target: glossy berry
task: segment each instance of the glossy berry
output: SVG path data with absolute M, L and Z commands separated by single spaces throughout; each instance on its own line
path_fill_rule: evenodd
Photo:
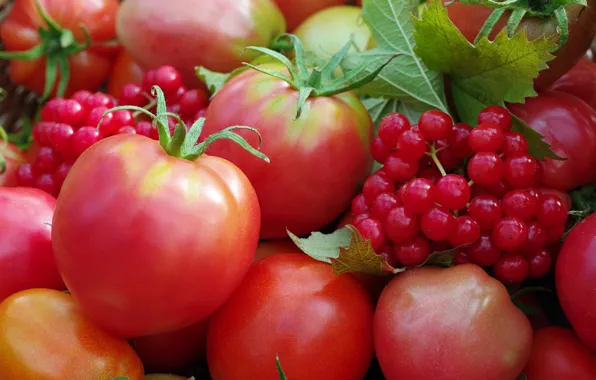
M 58 187 L 61 187 L 67 175 L 72 167 L 72 164 L 64 162 L 59 165 L 54 174 L 54 176 L 56 183 Z
M 389 213 L 393 208 L 401 206 L 401 202 L 399 198 L 396 194 L 392 193 L 381 193 L 374 201 L 371 210 L 372 217 L 382 221 L 386 219 Z
M 433 241 L 440 241 L 447 240 L 453 233 L 455 226 L 455 219 L 449 210 L 441 206 L 433 206 L 422 215 L 420 227 L 424 235 Z
M 532 279 L 542 278 L 548 273 L 551 268 L 553 260 L 551 255 L 549 251 L 542 249 L 534 252 L 527 257 L 529 264 L 529 270 L 528 277 Z
M 378 136 L 373 139 L 371 146 L 371 153 L 374 159 L 379 163 L 384 164 L 391 152 L 390 151 L 381 138 Z
M 494 225 L 502 216 L 502 207 L 499 200 L 495 197 L 490 195 L 480 195 L 472 199 L 468 208 L 468 213 L 480 226 L 482 230 L 490 230 Z
M 352 200 L 351 209 L 351 214 L 354 216 L 370 212 L 370 209 L 367 203 L 363 194 L 359 194 Z
M 501 198 L 507 194 L 511 189 L 502 179 L 499 183 L 493 185 L 487 186 L 486 185 L 486 190 L 488 194 L 492 195 L 498 198 Z
M 453 170 L 459 166 L 460 166 L 463 161 L 462 157 L 459 154 L 455 149 L 447 145 L 447 143 L 443 140 L 439 140 L 436 144 L 437 148 L 441 148 L 437 153 L 437 158 L 446 171 Z
M 421 178 L 416 178 L 407 183 L 404 187 L 402 198 L 404 207 L 410 212 L 414 214 L 421 214 L 425 212 L 433 206 L 436 200 L 436 190 L 434 185 L 429 180 Z
M 539 250 L 545 247 L 547 242 L 546 229 L 539 223 L 535 221 L 531 221 L 527 223 L 527 238 L 522 248 L 522 252 L 531 252 Z
M 376 251 L 382 247 L 385 243 L 386 238 L 383 230 L 383 226 L 381 222 L 375 219 L 370 218 L 360 221 L 355 227 L 360 233 L 364 239 L 370 241 L 372 249 Z
M 177 93 L 179 88 L 183 85 L 181 75 L 174 67 L 167 65 L 164 66 L 162 66 L 156 70 L 152 79 L 153 85 L 160 87 L 164 93 L 165 96 L 168 97 L 175 96 Z
M 397 153 L 403 158 L 409 161 L 421 159 L 425 155 L 426 151 L 426 140 L 420 131 L 411 129 L 404 132 L 399 138 L 397 144 Z
M 468 163 L 467 172 L 470 179 L 481 186 L 491 186 L 499 183 L 504 176 L 505 168 L 502 160 L 496 153 L 490 152 L 481 152 L 475 154 Z
M 34 187 L 36 178 L 33 169 L 32 165 L 28 163 L 23 164 L 19 165 L 16 175 L 16 179 L 19 186 L 24 187 Z
M 480 237 L 481 233 L 480 227 L 478 223 L 470 216 L 465 215 L 455 218 L 455 226 L 453 232 L 449 238 L 450 244 L 454 247 L 459 247 L 464 246 L 470 244 L 474 242 Z
M 202 91 L 197 89 L 193 89 L 185 92 L 180 98 L 179 102 L 181 115 L 184 117 L 193 116 L 199 111 L 207 107 L 209 100 L 208 96 Z
M 503 154 L 507 157 L 527 154 L 529 150 L 529 145 L 527 141 L 524 136 L 519 133 L 512 131 L 505 131 L 504 136 Z
M 527 154 L 523 154 L 507 158 L 504 164 L 504 179 L 512 188 L 517 189 L 526 188 L 534 186 L 539 182 L 541 170 L 541 166 L 535 158 Z
M 33 168 L 34 172 L 40 174 L 44 174 L 53 173 L 61 162 L 61 159 L 58 152 L 53 149 L 49 147 L 41 147 L 38 152 L 33 163 Z
M 431 253 L 431 248 L 429 240 L 422 236 L 418 235 L 406 243 L 396 246 L 394 252 L 396 259 L 406 267 L 418 266 L 424 263 L 428 258 Z
M 136 84 L 129 83 L 122 87 L 120 97 L 118 103 L 121 105 L 130 105 L 135 106 L 142 107 L 148 104 L 149 100 L 143 92 L 142 87 Z
M 519 254 L 508 254 L 502 256 L 493 266 L 493 270 L 495 277 L 505 284 L 508 285 L 516 285 L 522 283 L 528 276 L 530 267 L 528 262 L 524 257 Z
M 47 122 L 41 121 L 36 124 L 33 128 L 32 133 L 33 138 L 39 145 L 44 146 L 50 146 L 49 137 L 50 130 L 57 124 L 54 122 Z
M 471 149 L 475 152 L 500 152 L 503 148 L 505 140 L 503 131 L 497 124 L 491 123 L 483 123 L 471 131 L 468 138 L 468 143 Z
M 503 251 L 512 253 L 521 249 L 526 242 L 528 233 L 526 224 L 521 219 L 510 217 L 504 217 L 498 221 L 493 227 L 492 234 L 493 241 L 497 247 Z
M 410 129 L 410 124 L 408 120 L 404 115 L 397 113 L 390 113 L 382 119 L 379 125 L 378 131 L 378 135 L 385 144 L 388 149 L 392 149 L 397 146 L 397 142 L 399 138 L 406 130 Z
M 83 127 L 78 130 L 74 133 L 72 140 L 72 149 L 75 157 L 79 157 L 84 151 L 92 145 L 101 140 L 101 136 L 99 132 L 96 128 L 92 127 Z
M 35 182 L 35 187 L 46 192 L 51 195 L 55 197 L 58 195 L 58 187 L 53 173 L 46 173 L 38 176 Z
M 85 90 L 80 90 L 71 95 L 71 99 L 75 100 L 80 103 L 79 104 L 83 105 L 84 104 L 86 99 L 93 94 L 89 91 Z
M 518 218 L 524 221 L 530 221 L 535 217 L 538 204 L 538 200 L 534 197 L 524 190 L 513 190 L 504 195 L 501 201 L 504 215 Z
M 434 141 L 446 139 L 448 138 L 453 128 L 453 121 L 449 115 L 441 111 L 436 110 L 432 110 L 423 113 L 420 117 L 418 123 L 418 127 L 426 139 L 430 141 Z
M 546 245 L 555 244 L 560 242 L 565 233 L 565 225 L 560 225 L 558 226 L 545 228 L 546 232 Z
M 430 182 L 434 184 L 442 177 L 441 174 L 437 168 L 433 167 L 428 167 L 419 171 L 417 176 L 420 178 L 426 179 L 430 181 Z
M 467 255 L 472 262 L 480 266 L 485 267 L 489 267 L 496 263 L 500 259 L 501 255 L 501 251 L 494 243 L 489 235 L 483 234 L 473 243 L 468 247 L 467 251 Z
M 405 182 L 410 180 L 415 177 L 419 169 L 419 163 L 417 159 L 413 160 L 407 159 L 402 158 L 399 154 L 393 152 L 386 160 L 384 164 L 384 168 L 387 174 L 390 179 L 396 182 Z
M 73 99 L 54 98 L 47 103 L 42 110 L 41 117 L 41 121 L 49 121 L 65 123 L 70 125 L 75 128 L 77 128 L 85 122 L 86 115 L 86 111 L 80 103 Z
M 479 115 L 478 120 L 479 125 L 489 122 L 497 124 L 502 130 L 507 130 L 511 129 L 512 125 L 512 118 L 510 112 L 506 109 L 502 107 L 496 106 L 489 106 L 482 111 Z
M 562 226 L 566 223 L 568 210 L 565 207 L 559 197 L 553 194 L 543 194 L 539 200 L 536 214 L 536 218 L 541 225 L 547 228 L 553 227 Z
M 83 106 L 85 109 L 90 110 L 100 107 L 112 108 L 115 105 L 113 99 L 109 95 L 102 93 L 97 92 L 87 97 Z
M 402 244 L 412 239 L 419 231 L 419 222 L 418 218 L 409 212 L 408 213 L 403 206 L 394 208 L 390 211 L 385 222 L 385 231 L 388 238 L 397 244 Z
M 153 127 L 152 123 L 147 121 L 140 121 L 135 125 L 136 134 L 142 135 L 150 138 L 156 140 L 159 138 L 157 128 Z
M 48 129 L 48 137 L 49 145 L 56 151 L 62 154 L 69 154 L 71 147 L 71 139 L 74 133 L 73 129 L 70 125 L 61 123 L 56 123 L 53 127 Z
M 448 174 L 440 179 L 436 184 L 436 197 L 439 204 L 449 209 L 454 210 L 463 209 L 469 202 L 471 194 L 470 188 L 466 179 L 459 175 L 453 174 Z
M 455 253 L 452 264 L 455 266 L 458 265 L 473 263 L 466 252 L 467 251 L 459 250 Z
M 363 186 L 362 193 L 365 197 L 366 203 L 370 208 L 376 197 L 382 193 L 390 193 L 395 192 L 395 186 L 392 180 L 390 180 L 386 175 L 377 172 L 366 179 Z
M 447 144 L 452 148 L 456 155 L 460 158 L 466 158 L 470 156 L 474 153 L 470 147 L 468 141 L 469 135 L 473 128 L 469 125 L 464 123 L 457 123 L 454 127 L 447 140 Z
M 136 134 L 136 130 L 134 127 L 128 126 L 123 126 L 125 127 L 121 127 L 117 132 L 117 134 Z
M 525 191 L 537 201 L 539 201 L 541 196 L 542 196 L 542 192 L 540 189 L 532 187 L 528 188 L 526 188 Z
M 365 219 L 369 219 L 371 216 L 367 213 L 362 213 L 364 214 L 360 214 L 353 217 L 350 224 L 354 225 L 354 226 L 358 224 L 361 221 Z

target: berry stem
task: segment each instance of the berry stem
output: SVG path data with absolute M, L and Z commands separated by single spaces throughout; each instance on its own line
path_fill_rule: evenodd
M 437 152 L 440 151 L 436 149 L 436 145 L 434 141 L 431 146 L 430 151 L 430 152 L 425 153 L 429 156 L 430 156 L 433 162 L 437 167 L 437 168 L 443 177 L 447 175 L 446 171 L 445 170 L 437 156 Z

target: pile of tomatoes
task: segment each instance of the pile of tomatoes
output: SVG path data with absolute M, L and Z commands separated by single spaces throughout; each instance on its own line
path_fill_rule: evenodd
M 570 40 L 534 84 L 539 94 L 522 104 L 490 105 L 473 128 L 436 109 L 422 113 L 419 119 L 393 112 L 380 118 L 370 113 L 356 91 L 330 91 L 325 73 L 308 71 L 300 47 L 319 60 L 327 60 L 352 38 L 354 51 L 375 47 L 374 33 L 360 20 L 362 2 L 339 0 L 123 0 L 16 0 L 0 28 L 11 81 L 39 94 L 43 101 L 26 143 L 0 129 L 0 374 L 1 380 L 279 380 L 385 380 L 507 380 L 596 379 L 596 220 L 596 64 L 584 56 L 596 33 L 596 10 L 569 4 Z M 476 5 L 452 4 L 448 14 L 466 38 L 473 40 L 492 10 Z M 532 140 L 511 129 L 516 116 L 542 135 L 559 159 L 530 156 Z M 557 34 L 555 20 L 526 16 L 521 24 L 532 37 Z M 280 62 L 260 59 L 267 46 L 288 54 L 266 51 Z M 299 248 L 287 235 L 312 237 Z M 337 269 L 337 258 L 346 260 L 347 274 Z M 200 67 L 211 73 L 209 79 L 197 74 Z M 382 271 L 371 270 L 371 262 L 380 263 Z

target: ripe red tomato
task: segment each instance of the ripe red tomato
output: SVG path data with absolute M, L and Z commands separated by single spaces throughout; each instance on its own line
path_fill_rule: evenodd
M 532 329 L 526 317 L 511 301 L 505 287 L 479 267 L 471 264 L 465 264 L 447 269 L 428 267 L 410 270 L 394 278 L 382 293 L 375 312 L 374 327 L 375 351 L 386 379 L 447 380 L 456 379 L 513 380 L 521 373 L 530 353 L 532 341 Z
M 303 0 L 299 2 L 292 0 L 275 0 L 275 1 L 285 17 L 288 31 L 292 31 L 303 21 L 313 14 L 326 8 L 343 5 L 347 2 L 344 0 Z
M 230 72 L 242 63 L 251 61 L 257 55 L 243 50 L 248 46 L 268 46 L 271 39 L 285 31 L 285 22 L 281 12 L 272 0 L 189 0 L 170 2 L 159 0 L 128 0 L 122 4 L 117 20 L 117 31 L 119 39 L 134 59 L 145 69 L 155 68 L 165 65 L 171 65 L 180 71 L 186 84 L 191 87 L 198 81 L 195 72 L 195 66 L 203 66 L 210 70 L 220 72 Z
M 122 50 L 115 62 L 110 75 L 107 87 L 108 93 L 115 97 L 117 100 L 120 96 L 120 92 L 123 86 L 130 83 L 141 84 L 144 76 L 144 70 L 137 64 L 126 50 L 122 49 Z
M 131 380 L 144 380 L 142 363 L 126 340 L 114 338 L 93 324 L 83 313 L 79 306 L 70 295 L 60 291 L 45 289 L 32 289 L 17 293 L 0 303 L 0 378 L 5 379 L 34 380 L 76 379 L 112 380 L 117 377 L 127 377 Z
M 245 175 L 231 163 L 220 158 L 202 155 L 195 162 L 170 156 L 158 142 L 139 135 L 117 135 L 96 143 L 77 159 L 62 187 L 53 222 L 52 237 L 58 267 L 69 289 L 88 315 L 98 324 L 116 336 L 133 337 L 157 334 L 181 329 L 202 320 L 221 306 L 241 281 L 251 264 L 257 247 L 260 223 L 260 210 L 255 192 Z
M 584 102 L 572 95 L 559 92 L 544 91 L 538 97 L 526 99 L 526 104 L 510 104 L 510 110 L 543 136 L 545 141 L 550 144 L 553 151 L 567 160 L 556 160 L 548 159 L 542 162 L 543 173 L 542 184 L 546 187 L 566 191 L 591 182 L 596 179 L 596 118 L 596 111 Z
M 573 67 L 583 56 L 590 46 L 596 34 L 596 0 L 588 0 L 588 8 L 580 5 L 570 5 L 566 6 L 569 22 L 569 41 L 555 53 L 556 58 L 548 63 L 549 68 L 541 72 L 535 83 L 536 90 L 545 89 Z M 456 2 L 446 6 L 449 17 L 467 39 L 473 42 L 493 9 L 478 5 L 466 5 Z M 526 28 L 528 39 L 532 40 L 546 36 L 558 35 L 557 23 L 554 17 L 549 18 L 525 17 L 520 24 L 520 28 Z M 505 26 L 509 13 L 505 14 L 497 24 L 490 38 L 494 38 L 499 31 Z M 443 0 L 444 3 L 452 2 L 449 0 Z
M 374 132 L 374 127 L 368 112 L 354 93 L 348 92 L 328 97 L 312 97 L 308 99 L 300 118 L 294 122 L 297 108 L 298 92 L 281 80 L 254 70 L 248 70 L 229 81 L 217 94 L 210 104 L 206 114 L 205 132 L 209 134 L 222 130 L 230 125 L 249 125 L 258 130 L 264 139 L 260 150 L 272 160 L 267 164 L 228 141 L 218 141 L 211 145 L 207 152 L 231 161 L 241 168 L 251 181 L 259 197 L 262 216 L 261 239 L 287 238 L 286 228 L 298 236 L 317 230 L 339 217 L 349 206 L 353 197 L 372 169 L 372 159 L 369 148 Z M 247 131 L 239 131 L 254 147 L 257 143 L 256 136 Z M 283 71 L 282 67 L 276 64 L 267 64 L 268 68 Z
M 180 373 L 190 368 L 195 364 L 199 363 L 205 359 L 208 318 L 200 322 L 183 329 L 166 333 L 141 337 L 135 339 L 135 350 L 142 361 L 146 372 Z
M 65 95 L 68 96 L 77 90 L 96 90 L 107 78 L 118 50 L 116 46 L 104 46 L 100 45 L 115 38 L 115 20 L 119 5 L 119 0 L 39 0 L 40 4 L 47 14 L 63 29 L 71 31 L 77 41 L 82 44 L 85 40 L 81 25 L 85 26 L 94 44 L 90 48 L 68 57 L 68 62 L 70 69 L 70 77 Z M 38 12 L 35 5 L 36 0 L 16 0 L 12 9 L 0 27 L 0 34 L 7 51 L 12 52 L 29 50 L 41 43 L 39 28 L 46 28 L 47 25 Z M 27 88 L 42 94 L 46 81 L 46 57 L 32 60 L 10 60 L 10 78 L 14 83 L 23 85 Z M 50 43 L 58 45 L 61 41 L 58 36 Z
M 596 63 L 584 57 L 568 72 L 565 74 L 550 87 L 550 90 L 563 92 L 571 94 L 583 100 L 596 110 Z
M 351 275 L 335 275 L 330 265 L 316 261 L 305 255 L 293 254 L 281 254 L 269 257 L 254 264 L 241 285 L 227 303 L 211 318 L 208 333 L 207 353 L 210 372 L 214 380 L 258 379 L 263 380 L 279 380 L 275 362 L 277 353 L 288 379 L 323 379 L 362 380 L 373 357 L 372 326 L 373 305 L 366 292 Z
M 0 188 L 0 271 L 1 275 L 0 288 L 0 301 L 13 294 L 22 290 L 41 287 L 61 290 L 65 288 L 55 263 L 52 246 L 50 225 L 57 200 L 45 192 L 37 189 L 13 187 L 15 188 Z
M 596 250 L 596 241 L 594 237 L 596 233 L 596 214 L 592 214 L 573 229 L 566 238 L 563 244 L 557 260 L 555 273 L 557 294 L 561 305 L 574 330 L 582 341 L 592 349 L 596 349 L 596 303 L 587 301 L 596 298 L 596 260 L 594 254 Z
M 530 358 L 524 371 L 527 380 L 560 380 L 564 379 L 583 380 L 591 380 L 596 379 L 596 357 L 577 337 L 571 330 L 565 329 L 558 327 L 549 327 L 534 332 L 534 341 Z
M 265 258 L 276 254 L 285 253 L 303 253 L 295 244 L 292 240 L 288 239 L 276 239 L 278 240 L 261 241 L 258 246 L 256 252 L 255 256 L 254 261 L 258 261 Z
M 5 147 L 0 138 L 0 156 L 4 158 L 6 166 L 5 171 L 0 174 L 0 187 L 10 187 L 17 186 L 17 172 L 18 166 L 22 163 L 27 162 L 24 155 L 15 145 L 8 143 Z

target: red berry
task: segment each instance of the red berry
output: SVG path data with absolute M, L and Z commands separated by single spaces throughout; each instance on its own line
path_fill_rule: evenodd
M 54 175 L 55 174 L 47 173 L 46 174 L 42 174 L 36 178 L 35 187 L 46 192 L 52 196 L 56 197 L 58 192 L 58 187 Z
M 351 224 L 355 226 L 356 225 L 361 221 L 365 219 L 369 219 L 370 217 L 371 216 L 367 213 L 362 213 L 364 214 L 361 214 L 354 216 L 351 222 Z
M 492 195 L 498 198 L 501 198 L 507 194 L 510 190 L 509 186 L 503 181 L 498 182 L 500 183 L 494 184 L 495 185 L 486 186 L 486 190 L 488 194 Z
M 543 194 L 541 197 L 537 207 L 536 218 L 541 225 L 547 228 L 562 226 L 566 223 L 568 210 L 566 208 L 559 197 L 553 194 Z
M 72 147 L 75 157 L 79 157 L 84 151 L 92 145 L 101 140 L 101 136 L 99 132 L 96 128 L 92 127 L 83 127 L 78 130 L 74 133 L 72 140 Z
M 411 129 L 404 132 L 399 138 L 397 144 L 398 154 L 403 158 L 409 161 L 413 160 L 417 160 L 421 158 L 425 155 L 426 151 L 426 141 L 424 137 L 420 131 Z
M 117 134 L 136 134 L 136 130 L 134 127 L 128 126 L 123 126 L 125 127 L 121 127 L 117 132 Z
M 154 96 L 152 94 L 152 87 L 155 83 L 155 78 L 157 70 L 156 69 L 152 69 L 145 72 L 142 83 L 142 90 L 150 96 Z
M 449 210 L 441 206 L 434 206 L 424 213 L 421 220 L 421 228 L 424 235 L 433 241 L 440 241 L 447 240 L 453 233 L 455 226 L 455 219 Z
M 351 214 L 354 216 L 370 212 L 370 208 L 368 207 L 367 203 L 363 194 L 359 194 L 352 200 L 351 209 Z
M 525 190 L 514 190 L 507 193 L 502 199 L 501 204 L 502 202 L 503 213 L 507 216 L 518 218 L 524 221 L 528 221 L 534 218 L 538 204 L 537 200 Z
M 48 101 L 44 106 L 41 111 L 40 118 L 41 121 L 54 122 L 59 121 L 59 114 L 65 100 L 64 98 L 53 98 Z
M 529 194 L 529 195 L 536 199 L 536 201 L 539 201 L 542 194 L 542 192 L 541 190 L 537 188 L 531 187 L 524 190 Z
M 497 124 L 491 123 L 484 123 L 473 129 L 470 133 L 468 139 L 468 143 L 471 149 L 475 152 L 499 152 L 502 150 L 505 140 L 503 131 Z
M 61 187 L 67 175 L 72 167 L 72 164 L 64 162 L 59 165 L 54 174 L 56 183 L 57 183 L 58 187 Z
M 539 250 L 546 246 L 547 238 L 547 233 L 545 229 L 536 221 L 532 221 L 527 224 L 527 238 L 525 243 L 523 247 L 523 252 L 531 252 Z
M 32 165 L 28 163 L 24 163 L 18 166 L 16 175 L 16 179 L 19 186 L 24 187 L 34 187 L 35 185 L 36 177 L 35 177 Z
M 383 165 L 390 154 L 390 151 L 382 140 L 378 135 L 373 140 L 371 144 L 371 153 L 374 159 Z
M 140 121 L 135 125 L 136 134 L 142 135 L 153 139 L 156 140 L 158 139 L 158 133 L 157 129 L 153 127 L 152 123 L 147 121 Z
M 526 188 L 534 186 L 539 182 L 541 170 L 541 166 L 535 158 L 529 155 L 525 154 L 523 155 L 519 155 L 507 158 L 504 164 L 504 179 L 514 189 Z
M 508 254 L 502 256 L 493 266 L 493 270 L 495 277 L 505 284 L 508 285 L 516 285 L 522 283 L 528 276 L 530 267 L 528 262 L 524 257 L 519 254 Z
M 436 142 L 437 148 L 441 148 L 437 153 L 437 158 L 443 167 L 446 171 L 452 170 L 458 167 L 463 161 L 463 160 L 457 151 L 451 147 L 450 148 L 444 140 L 440 140 Z
M 528 277 L 532 279 L 542 278 L 548 273 L 552 265 L 553 260 L 551 254 L 546 250 L 542 249 L 535 252 L 528 256 L 529 270 Z
M 209 102 L 209 96 L 202 91 L 197 89 L 193 89 L 185 92 L 181 97 L 179 101 L 181 114 L 185 117 L 188 116 L 193 116 L 199 111 L 207 107 Z
M 109 95 L 102 93 L 97 92 L 87 97 L 83 106 L 88 110 L 91 110 L 100 107 L 112 108 L 115 105 L 113 99 Z
M 166 97 L 173 96 L 177 94 L 179 88 L 183 85 L 181 75 L 174 67 L 167 65 L 164 66 L 162 66 L 155 71 L 153 79 L 153 85 L 160 87 Z
M 384 168 L 387 174 L 390 179 L 396 182 L 405 182 L 415 177 L 419 169 L 419 164 L 418 160 L 412 160 L 404 159 L 396 153 L 392 153 L 386 160 L 384 164 Z
M 470 200 L 471 192 L 470 188 L 466 179 L 459 175 L 453 174 L 448 174 L 439 180 L 436 185 L 437 202 L 448 209 L 457 210 L 464 208 Z
M 502 216 L 502 208 L 500 202 L 496 197 L 489 195 L 480 195 L 472 199 L 468 208 L 468 213 L 480 226 L 482 230 L 490 230 L 494 225 Z
M 434 185 L 429 180 L 421 178 L 416 178 L 404 185 L 403 189 L 402 199 L 404 207 L 410 212 L 414 214 L 421 214 L 425 212 L 434 205 L 436 198 L 436 190 Z
M 397 260 L 407 267 L 417 266 L 423 264 L 428 258 L 431 253 L 431 248 L 429 240 L 422 236 L 418 235 L 406 243 L 396 246 L 394 252 Z
M 86 115 L 86 111 L 78 101 L 73 99 L 54 98 L 48 102 L 42 111 L 42 120 L 49 121 L 59 122 L 71 125 L 74 128 L 80 127 L 85 121 Z
M 448 145 L 452 148 L 456 155 L 460 158 L 466 158 L 472 155 L 473 153 L 472 149 L 469 147 L 468 140 L 469 135 L 473 128 L 469 125 L 464 123 L 456 123 L 450 135 L 447 140 Z
M 565 233 L 565 226 L 563 225 L 558 225 L 560 226 L 545 228 L 546 234 L 546 244 L 547 246 L 552 244 L 559 243 Z
M 397 244 L 402 244 L 412 239 L 419 231 L 419 223 L 418 218 L 400 206 L 393 209 L 388 214 L 385 224 L 385 231 L 390 240 Z
M 453 128 L 453 121 L 449 115 L 441 111 L 436 110 L 432 110 L 423 113 L 420 117 L 418 123 L 418 127 L 427 140 L 432 141 L 442 140 L 448 138 Z
M 33 169 L 35 173 L 42 174 L 53 173 L 60 163 L 61 160 L 59 155 L 56 151 L 49 147 L 41 147 L 38 152 L 33 163 Z
M 148 104 L 149 100 L 146 95 L 144 95 L 142 88 L 136 84 L 130 83 L 123 86 L 121 90 L 120 97 L 118 103 L 121 105 L 131 105 L 135 106 L 142 107 Z
M 75 100 L 80 103 L 79 104 L 83 105 L 85 102 L 85 101 L 92 93 L 86 90 L 81 90 L 76 92 L 71 96 L 71 99 Z
M 392 149 L 397 146 L 397 142 L 399 138 L 406 130 L 410 129 L 410 124 L 408 120 L 404 115 L 397 113 L 390 113 L 382 119 L 379 125 L 378 131 L 378 135 L 385 144 L 388 149 Z
M 56 124 L 55 122 L 45 122 L 43 121 L 36 124 L 33 129 L 32 132 L 33 139 L 41 146 L 49 146 L 50 142 L 49 138 L 50 132 Z
M 472 263 L 471 259 L 469 258 L 467 253 L 464 251 L 460 250 L 455 253 L 455 254 L 453 258 L 453 262 L 452 263 L 454 266 L 459 265 L 465 264 Z
M 364 183 L 362 193 L 366 200 L 366 204 L 370 207 L 378 195 L 382 193 L 390 193 L 395 192 L 395 185 L 385 174 L 377 172 L 366 179 Z
M 489 235 L 482 234 L 474 243 L 472 243 L 467 250 L 467 255 L 472 262 L 476 264 L 484 267 L 488 267 L 493 265 L 500 259 L 501 255 L 501 251 L 494 243 Z
M 418 176 L 418 178 L 421 178 L 429 180 L 433 184 L 437 182 L 442 176 L 438 169 L 434 167 L 428 167 L 419 171 Z
M 497 222 L 493 227 L 492 235 L 495 245 L 503 251 L 512 253 L 518 251 L 526 242 L 528 234 L 526 225 L 521 219 L 510 217 L 504 217 Z
M 399 198 L 396 194 L 392 193 L 381 193 L 374 201 L 371 209 L 373 217 L 379 220 L 385 220 L 390 212 L 393 208 L 401 206 L 401 202 Z
M 48 138 L 50 146 L 56 151 L 64 155 L 68 155 L 71 149 L 71 139 L 74 133 L 73 129 L 70 125 L 61 123 L 56 123 L 53 127 L 49 129 L 48 134 Z
M 95 128 L 99 126 L 100 129 L 105 136 L 109 136 L 116 132 L 118 128 L 117 123 L 113 122 L 114 117 L 114 113 L 109 113 L 104 116 L 105 112 L 108 111 L 108 107 L 98 107 L 91 110 L 88 115 L 86 122 L 86 126 L 91 126 Z
M 476 183 L 482 186 L 489 186 L 497 184 L 500 182 L 504 175 L 505 168 L 502 160 L 496 153 L 490 152 L 481 152 L 475 154 L 470 160 L 467 167 L 467 170 L 469 178 Z
M 529 150 L 529 146 L 527 141 L 524 136 L 519 133 L 511 131 L 505 131 L 504 135 L 505 139 L 503 150 L 505 157 L 527 154 Z
M 381 222 L 375 219 L 368 218 L 361 221 L 355 226 L 365 240 L 370 241 L 372 249 L 376 251 L 382 247 L 385 243 L 386 238 L 383 230 L 383 226 Z
M 481 233 L 479 224 L 470 216 L 465 215 L 459 217 L 455 219 L 455 226 L 452 234 L 449 238 L 450 244 L 454 247 L 459 247 L 464 246 L 470 244 L 474 242 L 480 237 Z
M 508 110 L 502 107 L 496 106 L 489 106 L 482 111 L 479 115 L 478 120 L 478 125 L 483 124 L 489 122 L 497 124 L 502 130 L 507 130 L 511 129 L 512 125 L 512 119 L 511 115 Z

